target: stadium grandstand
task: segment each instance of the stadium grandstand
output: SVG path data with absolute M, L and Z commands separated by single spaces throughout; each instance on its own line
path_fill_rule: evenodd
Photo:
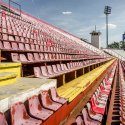
M 105 49 L 104 51 L 93 46 L 85 42 L 79 38 L 71 34 L 45 22 L 19 9 L 13 7 L 5 3 L 0 1 L 0 72 L 0 125 L 116 125 L 125 124 L 124 110 L 125 80 L 124 82 L 125 63 L 123 59 L 109 52 Z M 113 50 L 114 53 L 121 53 L 120 50 Z

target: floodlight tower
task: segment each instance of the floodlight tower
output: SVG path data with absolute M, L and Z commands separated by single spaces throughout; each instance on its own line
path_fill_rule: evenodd
M 106 37 L 107 49 L 108 47 L 108 15 L 111 14 L 111 7 L 109 6 L 105 6 L 104 13 L 106 16 Z

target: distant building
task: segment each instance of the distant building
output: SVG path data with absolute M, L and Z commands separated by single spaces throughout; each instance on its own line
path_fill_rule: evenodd
M 96 47 L 99 48 L 100 48 L 100 38 L 101 32 L 97 32 L 96 30 L 94 31 L 93 31 L 89 34 L 91 34 L 91 44 Z

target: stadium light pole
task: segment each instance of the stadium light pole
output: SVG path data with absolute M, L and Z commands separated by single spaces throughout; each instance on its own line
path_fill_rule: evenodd
M 104 13 L 106 16 L 106 37 L 107 49 L 108 47 L 108 15 L 111 14 L 111 7 L 109 6 L 105 6 Z

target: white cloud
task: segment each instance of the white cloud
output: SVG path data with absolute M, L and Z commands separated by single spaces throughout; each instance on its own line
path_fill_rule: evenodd
M 65 11 L 63 12 L 62 13 L 62 14 L 67 15 L 69 15 L 73 13 L 70 11 Z
M 108 25 L 109 30 L 110 29 L 114 29 L 117 28 L 117 25 L 111 23 L 109 24 Z M 106 29 L 106 25 L 102 26 L 101 30 L 102 29 Z
M 108 24 L 109 28 L 109 29 L 113 29 L 117 28 L 117 25 L 113 24 Z

